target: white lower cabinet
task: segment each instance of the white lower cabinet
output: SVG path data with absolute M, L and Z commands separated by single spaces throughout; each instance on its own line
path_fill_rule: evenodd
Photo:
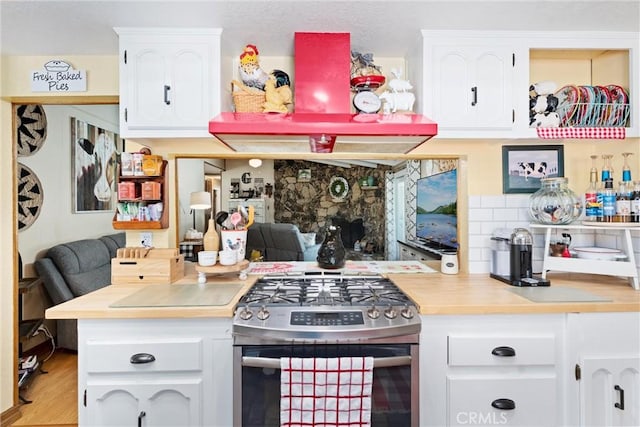
M 116 426 L 134 425 L 145 426 L 202 426 L 202 379 L 192 379 L 174 379 L 170 381 L 159 383 L 152 382 L 146 383 L 126 383 L 110 381 L 99 381 L 87 383 L 87 407 L 91 408 L 87 413 L 87 425 Z
M 520 426 L 550 426 L 563 425 L 564 386 L 561 379 L 565 372 L 562 362 L 564 335 L 564 314 L 552 315 L 514 315 L 422 316 L 422 330 L 420 340 L 420 425 L 426 426 L 493 425 Z
M 544 426 L 555 426 L 556 398 L 556 378 L 553 374 L 537 377 L 529 375 L 520 376 L 516 375 L 477 376 L 471 375 L 451 375 L 447 377 L 447 386 L 448 416 L 447 425 L 453 426 L 472 425 Z
M 79 426 L 112 426 L 135 425 L 140 427 L 163 426 L 232 426 L 232 356 L 231 319 L 209 318 L 205 319 L 111 319 L 79 320 L 78 365 Z
M 578 313 L 569 315 L 569 364 L 574 365 L 574 380 L 571 384 L 571 394 L 575 405 L 580 411 L 573 413 L 570 424 L 584 426 L 640 426 L 640 313 L 635 313 Z

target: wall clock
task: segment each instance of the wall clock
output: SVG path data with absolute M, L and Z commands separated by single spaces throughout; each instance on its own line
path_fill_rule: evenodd
M 30 104 L 26 105 L 19 105 L 16 107 L 17 131 L 17 156 L 29 156 L 35 153 L 41 148 L 45 141 L 47 134 L 47 121 L 44 109 L 41 105 L 35 104 Z
M 18 203 L 18 231 L 26 229 L 33 224 L 39 215 L 42 208 L 43 200 L 43 191 L 41 183 L 34 172 L 25 165 L 18 163 L 18 175 L 17 179 L 18 185 L 17 191 Z
M 329 193 L 334 200 L 341 200 L 345 198 L 348 193 L 349 188 L 348 183 L 346 179 L 342 177 L 335 176 L 331 178 L 329 186 Z

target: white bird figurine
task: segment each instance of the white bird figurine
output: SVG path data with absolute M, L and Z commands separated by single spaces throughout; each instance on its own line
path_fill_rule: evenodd
M 265 84 L 269 78 L 269 74 L 259 67 L 259 53 L 257 47 L 254 45 L 249 44 L 244 48 L 243 52 L 240 56 L 239 74 L 242 81 L 246 86 L 256 88 L 260 90 L 264 90 Z

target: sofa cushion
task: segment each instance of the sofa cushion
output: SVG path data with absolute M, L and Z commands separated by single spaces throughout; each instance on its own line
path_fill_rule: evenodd
M 107 247 L 109 251 L 111 258 L 115 258 L 117 254 L 117 249 L 122 248 L 126 246 L 126 235 L 125 231 L 120 233 L 117 233 L 103 236 L 99 238 Z
M 109 284 L 111 280 L 111 255 L 109 250 L 105 243 L 99 239 L 86 239 L 54 246 L 47 252 L 47 256 L 52 260 L 64 278 L 71 292 L 77 297 L 105 286 Z

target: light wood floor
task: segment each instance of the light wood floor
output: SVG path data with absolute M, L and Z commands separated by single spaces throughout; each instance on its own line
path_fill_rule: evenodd
M 21 391 L 21 395 L 33 403 L 20 405 L 20 411 L 22 415 L 12 426 L 18 427 L 38 427 L 42 426 L 53 427 L 66 427 L 77 426 L 77 404 L 78 400 L 77 387 L 77 354 L 72 352 L 58 349 L 50 359 L 44 364 L 43 369 L 49 373 L 36 375 L 26 388 Z M 39 360 L 43 360 L 47 354 L 39 355 Z

